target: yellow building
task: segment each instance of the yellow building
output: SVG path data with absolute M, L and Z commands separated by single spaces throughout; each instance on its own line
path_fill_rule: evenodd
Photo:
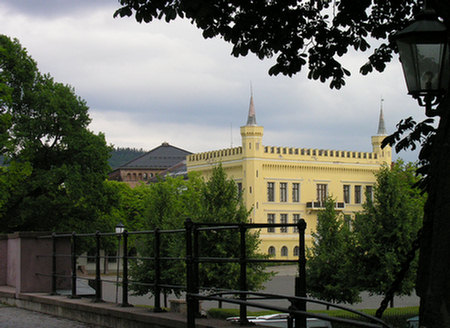
M 247 124 L 241 127 L 242 146 L 188 155 L 187 160 L 187 171 L 200 171 L 204 177 L 209 177 L 214 166 L 221 163 L 228 176 L 234 179 L 242 190 L 244 202 L 248 209 L 252 209 L 250 222 L 261 223 L 294 223 L 301 218 L 307 222 L 306 241 L 310 242 L 316 226 L 318 210 L 322 209 L 327 195 L 336 199 L 336 208 L 350 219 L 356 212 L 361 211 L 367 193 L 371 196 L 375 179 L 374 173 L 385 163 L 391 163 L 391 147 L 381 148 L 381 143 L 386 135 L 382 110 L 381 109 L 377 135 L 372 137 L 372 152 L 295 148 L 263 145 L 263 126 L 257 126 L 253 98 L 251 96 Z M 293 227 L 288 228 L 264 229 L 260 233 L 262 251 L 272 254 L 277 258 L 295 258 L 298 248 L 298 235 Z

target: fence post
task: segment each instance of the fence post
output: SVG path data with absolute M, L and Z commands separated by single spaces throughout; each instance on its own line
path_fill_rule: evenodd
M 199 255 L 199 232 L 195 223 L 194 222 L 192 227 L 193 237 L 193 263 L 192 261 L 193 269 L 193 292 L 198 294 L 199 292 L 199 263 L 198 259 Z M 194 315 L 198 317 L 200 317 L 199 299 L 195 299 L 191 302 L 193 302 L 194 308 Z
M 192 232 L 193 224 L 192 220 L 188 218 L 185 222 L 185 233 L 186 233 L 185 237 L 186 245 L 186 272 L 187 290 L 186 294 L 187 310 L 187 328 L 195 328 L 195 305 L 193 299 L 191 295 L 194 291 L 193 278 L 193 267 Z
M 160 268 L 160 230 L 159 228 L 155 228 L 154 233 L 155 238 L 154 239 L 154 249 L 155 271 L 155 277 L 154 300 L 154 312 L 162 312 L 161 306 L 160 303 L 160 298 L 161 290 L 159 284 L 160 286 L 160 273 L 161 275 Z
M 246 246 L 246 229 L 245 224 L 241 223 L 239 224 L 240 242 L 240 291 L 247 291 L 247 269 Z M 247 314 L 247 306 L 244 304 L 240 304 L 240 325 L 248 325 Z M 247 295 L 241 292 L 240 297 L 240 301 L 246 301 Z
M 96 241 L 96 253 L 95 257 L 96 263 L 95 276 L 96 274 L 95 280 L 96 292 L 94 302 L 102 302 L 102 288 L 101 284 L 100 257 L 100 232 L 96 231 L 95 235 Z
M 72 283 L 71 285 L 72 289 L 70 298 L 75 299 L 75 298 L 79 298 L 77 295 L 77 274 L 76 269 L 77 271 L 76 264 L 76 254 L 77 250 L 76 241 L 76 233 L 72 232 L 71 254 L 72 274 Z
M 298 266 L 299 276 L 295 280 L 295 296 L 300 297 L 306 297 L 306 267 L 305 244 L 305 237 L 306 223 L 304 219 L 300 219 L 297 224 L 299 236 L 299 251 Z M 305 315 L 295 315 L 295 328 L 306 328 L 307 318 Z M 306 312 L 306 300 L 296 301 L 295 308 L 298 310 Z
M 132 305 L 128 303 L 128 287 L 129 283 L 128 278 L 128 231 L 124 230 L 122 234 L 123 234 L 123 262 L 122 260 L 123 267 L 122 271 L 123 275 L 122 282 L 122 302 L 121 307 L 132 307 Z
M 53 232 L 52 235 L 52 274 L 51 295 L 57 295 L 56 288 L 56 233 Z

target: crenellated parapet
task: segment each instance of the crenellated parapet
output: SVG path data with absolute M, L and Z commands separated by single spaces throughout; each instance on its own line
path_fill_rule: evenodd
M 187 156 L 187 161 L 188 165 L 194 163 L 202 163 L 221 162 L 240 159 L 242 158 L 242 147 L 241 146 L 237 147 L 224 149 L 205 152 L 193 154 Z
M 309 148 L 296 148 L 290 147 L 268 146 L 264 146 L 264 157 L 267 159 L 275 159 L 279 158 L 296 160 L 309 161 L 343 162 L 354 163 L 356 162 L 377 163 L 381 161 L 377 153 L 373 152 L 346 151 L 342 150 L 317 149 Z

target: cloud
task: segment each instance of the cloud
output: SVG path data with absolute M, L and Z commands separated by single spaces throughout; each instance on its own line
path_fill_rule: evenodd
M 393 132 L 399 120 L 411 115 L 419 119 L 423 117 L 422 111 L 407 94 L 400 66 L 395 59 L 384 72 L 361 76 L 358 72 L 359 68 L 367 59 L 368 53 L 349 52 L 343 61 L 353 74 L 341 90 L 332 90 L 325 84 L 307 79 L 304 71 L 291 78 L 282 76 L 270 77 L 267 72 L 274 60 L 261 61 L 252 55 L 242 58 L 230 57 L 231 46 L 220 39 L 203 39 L 200 31 L 186 21 L 177 21 L 169 24 L 159 21 L 140 25 L 132 18 L 111 18 L 114 12 L 119 6 L 118 2 L 74 0 L 36 2 L 12 0 L 0 3 L 0 18 L 3 33 L 18 38 L 37 62 L 41 72 L 49 72 L 58 81 L 72 85 L 80 96 L 86 100 L 91 109 L 92 129 L 105 132 L 108 141 L 116 145 L 150 149 L 166 141 L 191 151 L 203 151 L 228 147 L 231 143 L 240 144 L 239 126 L 245 124 L 252 82 L 258 124 L 265 126 L 264 143 L 270 145 L 370 151 L 370 136 L 376 134 L 381 96 L 385 99 L 383 106 L 388 132 Z M 414 161 L 416 154 L 404 156 Z

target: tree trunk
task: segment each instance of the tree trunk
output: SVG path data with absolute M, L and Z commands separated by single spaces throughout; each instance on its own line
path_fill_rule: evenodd
M 450 327 L 450 171 L 450 98 L 448 93 L 439 106 L 443 111 L 436 134 L 434 138 L 431 151 L 429 176 L 430 180 L 427 188 L 428 196 L 426 204 L 422 239 L 420 244 L 419 267 L 417 281 L 417 293 L 420 297 L 420 325 L 427 328 Z

